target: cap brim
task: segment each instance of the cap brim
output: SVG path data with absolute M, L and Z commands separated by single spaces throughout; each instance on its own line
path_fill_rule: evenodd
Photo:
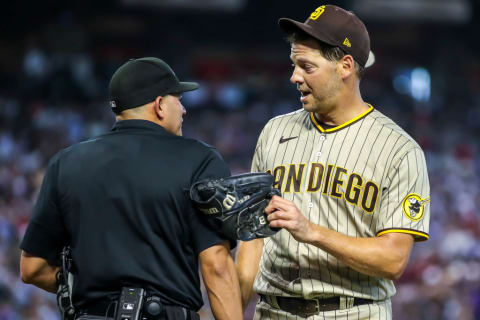
M 174 93 L 180 93 L 184 92 L 191 91 L 195 90 L 199 88 L 199 84 L 195 82 L 180 82 L 179 85 L 175 91 L 177 91 Z
M 375 62 L 375 56 L 373 52 L 371 50 L 369 53 L 369 56 L 365 65 L 365 68 L 371 67 Z
M 304 23 L 287 18 L 279 18 L 278 24 L 282 31 L 288 34 L 290 34 L 296 31 L 300 30 L 315 38 L 332 46 L 336 46 L 336 44 L 331 41 L 327 35 L 323 34 L 317 30 L 314 29 L 310 26 Z
M 299 29 L 304 30 L 302 31 L 309 32 L 305 29 L 308 29 L 306 24 L 287 18 L 279 18 L 278 23 L 279 27 L 286 33 L 291 33 Z

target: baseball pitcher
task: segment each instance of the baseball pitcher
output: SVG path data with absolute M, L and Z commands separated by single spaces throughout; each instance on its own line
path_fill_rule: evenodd
M 280 27 L 288 36 L 291 47 L 292 75 L 290 80 L 298 89 L 303 109 L 271 119 L 260 134 L 252 163 L 252 172 L 269 172 L 274 178 L 274 186 L 281 191 L 282 196 L 273 196 L 265 210 L 270 227 L 282 229 L 271 237 L 241 243 L 237 255 L 237 268 L 245 308 L 254 290 L 261 297 L 256 306 L 255 319 L 391 319 L 391 296 L 395 294 L 394 280 L 401 276 L 406 266 L 414 242 L 427 240 L 429 236 L 429 183 L 424 154 L 418 144 L 403 130 L 391 120 L 361 98 L 359 84 L 370 50 L 369 35 L 363 23 L 352 13 L 332 5 L 324 5 L 312 12 L 304 23 L 284 18 L 279 20 Z

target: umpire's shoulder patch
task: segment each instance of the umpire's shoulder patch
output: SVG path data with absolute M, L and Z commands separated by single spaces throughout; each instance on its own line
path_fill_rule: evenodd
M 407 218 L 413 221 L 417 221 L 421 220 L 424 216 L 424 205 L 430 201 L 430 197 L 423 198 L 422 200 L 421 196 L 415 193 L 412 193 L 407 195 L 404 199 L 402 203 L 402 209 L 404 213 Z

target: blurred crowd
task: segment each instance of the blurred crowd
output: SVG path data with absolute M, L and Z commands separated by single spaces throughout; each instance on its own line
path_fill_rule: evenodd
M 248 172 L 257 137 L 270 117 L 300 108 L 299 95 L 289 81 L 288 45 L 280 46 L 280 50 L 261 50 L 244 54 L 234 46 L 219 53 L 216 47 L 203 48 L 182 57 L 182 46 L 195 41 L 183 35 L 181 39 L 165 39 L 175 44 L 175 48 L 164 49 L 164 44 L 141 46 L 136 43 L 102 43 L 67 14 L 56 21 L 26 36 L 21 46 L 1 54 L 12 58 L 10 63 L 0 62 L 0 320 L 46 320 L 59 319 L 54 296 L 21 282 L 19 275 L 19 243 L 25 231 L 49 158 L 62 148 L 108 131 L 114 123 L 114 117 L 108 106 L 108 81 L 114 70 L 129 58 L 151 55 L 166 59 L 182 80 L 199 81 L 201 89 L 184 95 L 182 102 L 187 108 L 184 124 L 184 136 L 200 139 L 218 148 L 235 173 Z M 404 275 L 396 284 L 398 293 L 393 299 L 394 319 L 458 319 L 467 320 L 480 319 L 480 59 L 464 45 L 456 49 L 463 58 L 452 65 L 448 48 L 436 50 L 434 59 L 423 65 L 431 76 L 431 98 L 419 101 L 410 95 L 395 91 L 393 77 L 400 67 L 417 67 L 401 59 L 401 54 L 391 56 L 388 52 L 376 50 L 377 61 L 367 72 L 361 84 L 364 99 L 380 111 L 391 117 L 419 142 L 426 154 L 431 187 L 430 240 L 416 244 Z M 207 307 L 202 312 L 202 319 L 212 318 Z M 126 21 L 130 28 L 143 29 L 133 21 Z M 110 25 L 103 23 L 96 31 L 105 31 Z

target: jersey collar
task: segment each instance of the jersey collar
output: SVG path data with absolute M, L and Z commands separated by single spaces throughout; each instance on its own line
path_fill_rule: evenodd
M 162 126 L 155 123 L 147 120 L 136 119 L 132 119 L 130 120 L 124 120 L 118 121 L 116 122 L 111 130 L 116 131 L 128 129 L 136 129 L 152 131 L 159 133 L 169 134 Z
M 310 118 L 313 124 L 320 132 L 325 133 L 329 133 L 338 131 L 353 124 L 366 116 L 374 110 L 373 106 L 367 103 L 369 107 L 369 109 L 363 113 L 352 119 L 342 124 L 332 128 L 328 129 L 323 128 L 319 123 L 316 118 L 313 112 L 310 112 Z

